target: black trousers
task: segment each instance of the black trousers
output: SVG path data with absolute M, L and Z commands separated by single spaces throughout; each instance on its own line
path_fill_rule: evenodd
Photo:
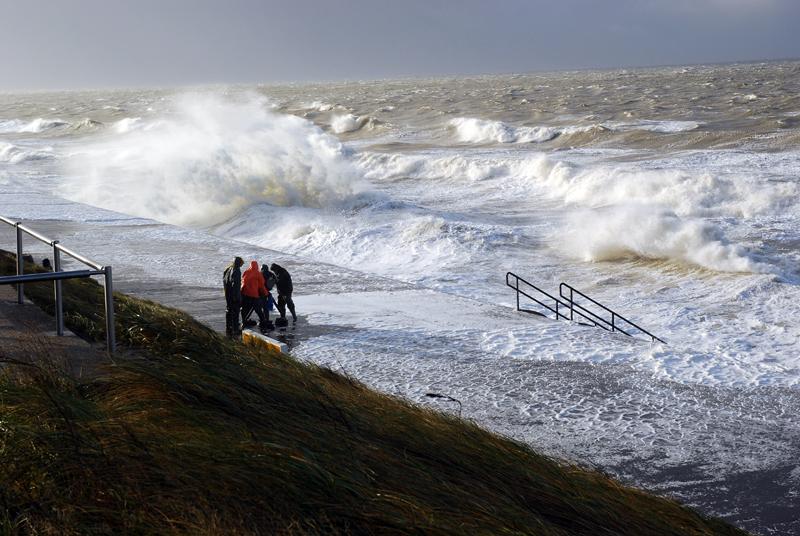
M 279 294 L 278 298 L 277 307 L 280 314 L 281 318 L 286 318 L 286 307 L 288 306 L 289 310 L 291 313 L 294 321 L 297 318 L 295 310 L 295 306 L 291 296 L 293 294 L 290 292 L 286 294 Z
M 265 311 L 263 306 L 264 300 L 261 298 L 255 298 L 242 295 L 242 307 L 241 311 L 242 323 L 244 324 L 245 320 L 255 311 L 259 319 L 259 323 L 263 326 L 268 319 L 267 313 Z
M 237 302 L 227 301 L 226 306 L 226 332 L 228 335 L 232 335 L 239 331 L 240 331 L 239 318 L 241 307 L 241 302 Z

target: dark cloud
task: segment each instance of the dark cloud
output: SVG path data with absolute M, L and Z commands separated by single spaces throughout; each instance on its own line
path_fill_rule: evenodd
M 793 0 L 515 0 L 483 1 L 294 0 L 290 2 L 255 0 L 137 0 L 75 0 L 71 2 L 30 0 L 4 3 L 0 20 L 0 48 L 5 52 L 0 74 L 0 89 L 92 87 L 373 78 L 396 76 L 501 72 L 751 60 L 800 56 L 800 33 L 795 30 L 800 17 L 800 2 Z

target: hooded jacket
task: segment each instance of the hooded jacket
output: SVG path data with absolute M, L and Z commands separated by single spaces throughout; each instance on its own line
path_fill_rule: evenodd
M 274 272 L 276 279 L 276 285 L 279 295 L 290 295 L 293 291 L 293 286 L 291 277 L 286 269 L 276 264 L 272 264 L 270 267 L 270 271 Z
M 265 281 L 265 285 L 268 291 L 271 291 L 275 286 L 276 280 L 275 276 L 269 269 L 266 265 L 261 265 L 261 272 L 264 277 Z
M 251 265 L 242 275 L 242 295 L 253 298 L 256 298 L 267 295 L 267 290 L 265 286 L 264 278 L 260 271 L 257 261 L 251 261 Z
M 226 300 L 229 304 L 241 302 L 241 285 L 242 275 L 239 267 L 235 262 L 226 268 L 223 275 L 223 284 Z

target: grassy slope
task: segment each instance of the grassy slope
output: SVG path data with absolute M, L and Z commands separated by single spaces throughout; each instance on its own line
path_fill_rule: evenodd
M 118 339 L 131 355 L 103 368 L 90 379 L 73 380 L 44 364 L 37 367 L 8 364 L 0 375 L 0 532 L 76 533 L 109 532 L 224 534 L 248 533 L 473 534 L 636 534 L 744 534 L 720 521 L 706 518 L 673 502 L 623 486 L 601 474 L 548 459 L 524 445 L 485 431 L 474 424 L 371 391 L 360 383 L 326 369 L 228 341 L 181 312 L 120 294 L 116 296 Z M 103 338 L 102 293 L 98 284 L 84 280 L 65 282 L 66 320 L 71 329 L 96 340 Z M 26 285 L 27 295 L 45 309 L 52 308 L 52 284 Z M 0 274 L 13 270 L 11 259 L 0 255 Z

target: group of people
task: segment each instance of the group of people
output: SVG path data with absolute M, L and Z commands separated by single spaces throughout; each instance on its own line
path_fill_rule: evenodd
M 258 262 L 253 260 L 245 271 L 240 271 L 245 261 L 240 257 L 235 257 L 233 263 L 226 268 L 223 275 L 223 284 L 226 301 L 226 333 L 230 338 L 241 334 L 242 327 L 254 326 L 256 322 L 249 319 L 254 311 L 259 319 L 258 325 L 262 333 L 275 328 L 268 316 L 274 302 L 281 317 L 274 322 L 278 327 L 287 326 L 286 312 L 287 306 L 292 316 L 293 324 L 297 319 L 294 303 L 292 299 L 293 286 L 291 276 L 285 268 L 273 263 L 268 268 L 265 263 L 259 268 Z M 278 298 L 276 302 L 271 293 L 274 288 L 277 292 Z M 241 326 L 238 320 L 241 314 Z

